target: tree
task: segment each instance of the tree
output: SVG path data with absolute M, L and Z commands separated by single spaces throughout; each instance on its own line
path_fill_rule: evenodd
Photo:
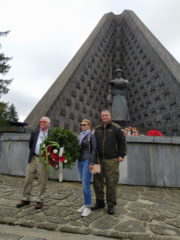
M 1 102 L 0 103 L 0 126 L 8 125 L 7 124 L 7 120 L 6 122 L 5 116 L 7 105 L 7 103 Z
M 11 122 L 17 122 L 18 120 L 18 113 L 16 111 L 14 104 L 12 104 L 8 107 L 7 108 L 7 109 L 4 114 L 5 120 Z
M 13 81 L 11 80 L 6 80 L 2 78 L 2 75 L 4 75 L 9 71 L 10 67 L 10 66 L 7 62 L 12 58 L 7 57 L 2 53 L 0 53 L 0 98 L 2 94 L 4 94 L 8 93 L 9 89 L 8 90 L 8 85 Z M 5 36 L 10 32 L 8 31 L 6 32 L 0 32 L 0 36 Z M 0 47 L 1 49 L 1 45 L 0 43 Z
M 9 107 L 9 104 L 4 102 L 0 102 L 0 125 L 3 126 L 3 125 L 7 125 L 11 122 L 17 122 L 18 120 L 18 115 L 15 108 L 14 104 L 11 104 Z M 10 64 L 9 66 L 8 61 L 12 58 L 7 57 L 2 53 L 0 53 L 0 98 L 2 94 L 5 94 L 9 92 L 8 86 L 11 82 L 13 80 L 6 80 L 2 77 L 9 71 L 10 67 Z M 8 31 L 4 32 L 0 32 L 0 36 L 5 36 L 10 32 Z M 0 46 L 1 48 L 1 43 Z
M 18 114 L 14 105 L 15 104 L 11 104 L 9 107 L 8 103 L 0 102 L 0 124 L 3 125 L 7 125 L 12 122 L 18 122 L 19 118 L 18 119 Z

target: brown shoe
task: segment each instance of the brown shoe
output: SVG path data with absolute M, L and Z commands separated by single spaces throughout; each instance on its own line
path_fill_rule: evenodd
M 42 209 L 43 205 L 43 203 L 41 202 L 36 202 L 35 209 Z
M 16 206 L 17 208 L 21 208 L 22 207 L 30 204 L 30 201 L 21 200 L 20 203 L 19 202 Z

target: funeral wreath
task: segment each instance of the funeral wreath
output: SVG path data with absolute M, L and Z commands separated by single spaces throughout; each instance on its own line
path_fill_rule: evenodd
M 74 164 L 79 155 L 80 149 L 80 147 L 78 139 L 74 132 L 70 130 L 66 129 L 62 129 L 58 127 L 52 129 L 49 136 L 41 143 L 39 157 L 40 161 L 44 161 L 47 170 L 49 170 L 50 166 L 54 167 L 56 169 L 60 168 L 59 167 L 59 162 L 63 162 L 63 166 L 66 168 L 71 168 Z

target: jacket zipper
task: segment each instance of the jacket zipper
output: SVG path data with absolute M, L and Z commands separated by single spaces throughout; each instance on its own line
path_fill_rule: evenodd
M 104 149 L 105 137 L 105 133 L 106 129 L 104 127 L 104 131 L 103 142 L 103 159 L 104 157 Z

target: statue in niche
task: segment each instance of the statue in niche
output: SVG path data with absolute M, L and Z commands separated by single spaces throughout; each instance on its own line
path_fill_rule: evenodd
M 107 98 L 108 102 L 108 107 L 111 111 L 112 115 L 112 120 L 123 125 L 126 125 L 130 120 L 128 109 L 127 101 L 126 96 L 128 90 L 129 82 L 128 80 L 122 78 L 122 70 L 120 69 L 116 69 L 114 73 L 115 78 L 109 82 L 108 90 L 108 94 Z

